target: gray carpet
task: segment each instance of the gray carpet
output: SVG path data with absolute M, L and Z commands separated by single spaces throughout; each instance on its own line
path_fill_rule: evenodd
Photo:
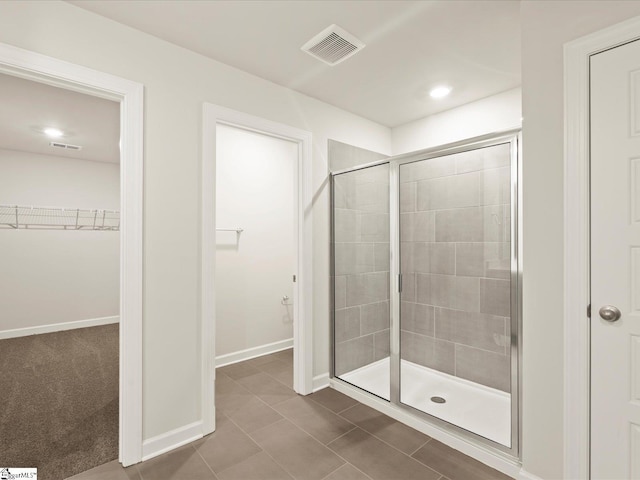
M 60 480 L 118 458 L 119 333 L 117 324 L 10 339 L 0 340 L 0 465 L 11 467 L 37 467 L 39 480 Z

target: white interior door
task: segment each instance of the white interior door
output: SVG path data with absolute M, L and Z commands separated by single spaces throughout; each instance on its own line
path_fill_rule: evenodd
M 591 325 L 591 478 L 596 479 L 640 479 L 640 40 L 592 56 L 591 62 L 591 289 L 592 310 Z M 619 310 L 621 318 L 617 319 L 614 308 Z

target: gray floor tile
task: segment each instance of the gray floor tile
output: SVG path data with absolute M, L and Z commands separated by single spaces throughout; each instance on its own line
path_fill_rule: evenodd
M 273 356 L 275 354 L 268 354 L 270 355 L 265 355 L 257 357 L 247 360 L 241 363 L 243 363 L 257 368 L 260 366 L 278 359 Z
M 129 467 L 125 469 L 121 465 L 116 459 L 114 461 L 107 463 L 68 478 L 67 480 L 142 480 L 137 470 L 136 466 Z
M 215 402 L 216 410 L 225 413 L 231 413 L 246 404 L 254 398 L 254 395 L 244 387 L 235 381 L 224 375 L 217 374 L 215 389 Z
M 295 392 L 265 373 L 259 372 L 259 373 L 241 378 L 237 382 L 262 399 L 266 404 L 273 405 L 296 396 Z
M 291 362 L 285 362 L 277 359 L 261 365 L 257 368 L 271 376 L 290 388 L 293 388 L 293 366 Z
M 290 349 L 283 350 L 270 355 L 272 358 L 280 360 L 286 362 L 293 363 L 293 348 L 288 348 Z
M 371 478 L 350 464 L 347 463 L 333 472 L 322 480 L 371 480 Z
M 251 432 L 259 429 L 276 422 L 283 418 L 280 414 L 266 404 L 257 397 L 253 395 L 252 399 L 237 409 L 228 414 L 228 417 L 233 420 L 236 424 L 246 432 Z
M 319 404 L 304 397 L 298 397 L 278 404 L 274 407 L 277 411 L 325 445 L 354 428 L 354 425 Z
M 287 420 L 283 420 L 270 426 L 252 433 L 252 438 L 278 463 L 297 479 L 306 480 L 320 480 L 335 470 L 344 463 L 337 455 L 306 433 Z
M 306 397 L 319 403 L 335 413 L 338 413 L 357 404 L 357 401 L 331 388 L 327 387 L 312 394 Z
M 263 451 L 250 457 L 242 462 L 219 473 L 218 477 L 222 480 L 289 480 L 294 479 L 284 469 L 274 462 L 272 458 Z
M 363 404 L 358 404 L 341 413 L 340 415 L 356 425 L 398 449 L 410 455 L 427 442 L 430 437 L 387 416 Z
M 383 442 L 360 428 L 356 428 L 328 445 L 333 450 L 346 460 L 375 480 L 438 480 L 442 475 Z
M 432 440 L 425 445 L 412 455 L 413 457 L 444 475 L 452 480 L 508 480 L 511 478 L 442 443 L 435 440 Z
M 245 362 L 242 362 L 220 367 L 216 370 L 226 375 L 232 379 L 237 380 L 244 377 L 258 373 L 259 371 L 257 368 Z
M 229 419 L 222 417 L 217 423 L 215 432 L 195 443 L 197 450 L 211 468 L 216 472 L 220 472 L 237 464 L 256 454 L 261 450 L 255 442 Z
M 143 480 L 182 480 L 186 479 L 195 480 L 212 480 L 216 478 L 213 473 L 192 445 L 188 445 L 178 449 L 149 460 L 140 464 L 138 468 Z

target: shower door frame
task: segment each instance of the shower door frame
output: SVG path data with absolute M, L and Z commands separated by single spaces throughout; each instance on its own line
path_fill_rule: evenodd
M 331 341 L 330 377 L 333 386 L 348 394 L 356 394 L 363 400 L 369 398 L 368 404 L 374 408 L 386 404 L 394 410 L 400 410 L 397 416 L 406 418 L 405 413 L 426 422 L 437 431 L 450 434 L 510 461 L 520 460 L 522 424 L 521 410 L 522 330 L 522 268 L 521 253 L 522 249 L 521 194 L 519 187 L 521 179 L 522 148 L 521 129 L 517 128 L 472 138 L 457 142 L 396 156 L 330 173 L 331 249 L 330 253 Z M 407 164 L 498 145 L 510 142 L 511 154 L 511 186 L 511 235 L 510 239 L 511 259 L 511 329 L 510 333 L 511 367 L 511 447 L 505 446 L 401 402 L 400 395 L 400 294 L 399 286 L 401 280 L 400 261 L 400 245 L 399 178 L 400 166 Z M 335 375 L 335 264 L 334 191 L 336 176 L 389 163 L 390 267 L 390 401 L 384 399 L 344 380 Z M 438 439 L 448 443 L 445 435 Z M 432 437 L 434 432 L 428 431 Z

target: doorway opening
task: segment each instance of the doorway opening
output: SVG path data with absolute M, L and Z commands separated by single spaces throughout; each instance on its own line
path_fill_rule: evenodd
M 88 213 L 74 204 L 76 216 L 72 218 L 56 209 L 54 218 L 46 218 L 39 221 L 41 227 L 55 221 L 57 227 L 74 231 L 47 232 L 27 231 L 23 228 L 7 228 L 3 233 L 30 235 L 53 233 L 60 234 L 115 234 L 117 239 L 116 254 L 116 314 L 119 319 L 117 346 L 119 356 L 115 368 L 118 380 L 117 423 L 117 458 L 125 466 L 140 462 L 142 455 L 142 231 L 143 95 L 143 85 L 125 79 L 5 44 L 0 44 L 0 74 L 36 82 L 43 87 L 59 87 L 63 90 L 80 93 L 117 103 L 119 127 L 114 126 L 118 139 L 115 148 L 120 160 L 120 168 L 115 183 L 119 190 L 116 197 L 120 212 L 119 221 L 115 220 L 113 212 L 104 211 L 114 209 L 94 207 L 103 210 L 102 219 L 94 212 L 95 221 L 87 219 Z M 53 284 L 65 282 L 58 276 L 50 279 L 51 289 L 58 288 Z M 63 419 L 57 432 L 64 435 L 68 422 Z M 63 149 L 71 151 L 76 144 L 68 140 Z M 22 225 L 23 210 L 17 208 L 17 221 Z M 29 302 L 38 303 L 43 298 L 28 298 Z M 43 478 L 48 478 L 44 472 L 39 472 Z M 59 178 L 61 184 L 69 179 Z M 56 183 L 53 176 L 49 183 Z M 52 205 L 32 205 L 48 207 Z
M 294 278 L 296 270 L 296 208 L 295 195 L 297 179 L 298 147 L 294 142 L 231 126 L 218 124 L 216 128 L 216 320 L 216 368 L 228 366 L 223 370 L 233 376 L 235 363 L 293 348 L 293 327 L 296 314 L 295 304 L 297 295 Z M 274 359 L 269 373 L 291 389 L 293 385 L 292 363 L 280 363 Z M 255 374 L 264 373 L 264 367 L 256 363 Z M 250 373 L 243 372 L 243 377 Z
M 120 153 L 118 148 L 120 128 L 120 105 L 116 102 L 9 75 L 0 74 L 0 203 L 0 249 L 4 261 L 0 272 L 2 315 L 0 319 L 0 349 L 3 358 L 0 380 L 5 390 L 3 398 L 5 417 L 0 447 L 5 465 L 37 467 L 43 479 L 65 478 L 118 458 L 119 402 L 119 305 Z
M 292 371 L 284 362 L 271 374 L 277 381 L 289 383 L 297 393 L 304 395 L 313 392 L 312 297 L 312 230 L 311 133 L 215 105 L 205 104 L 203 109 L 202 226 L 202 277 L 201 281 L 203 358 L 202 397 L 204 434 L 215 430 L 215 407 L 214 386 L 216 366 L 233 364 L 241 361 L 292 348 Z

